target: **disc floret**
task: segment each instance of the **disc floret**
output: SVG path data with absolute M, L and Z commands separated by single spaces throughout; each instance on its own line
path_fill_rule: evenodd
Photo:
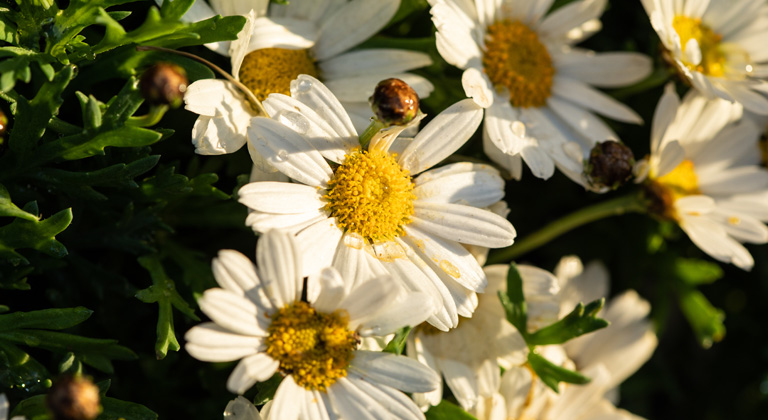
M 239 78 L 242 83 L 251 90 L 260 101 L 265 100 L 270 93 L 281 93 L 290 96 L 290 82 L 295 79 L 301 74 L 307 74 L 317 78 L 318 73 L 315 63 L 308 50 L 293 50 L 278 48 L 266 48 L 253 51 L 244 57 L 239 73 Z

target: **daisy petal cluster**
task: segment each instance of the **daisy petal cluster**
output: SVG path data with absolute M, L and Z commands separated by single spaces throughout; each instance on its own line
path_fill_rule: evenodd
M 392 280 L 386 278 L 354 284 L 343 278 L 333 267 L 323 270 L 308 279 L 304 289 L 300 258 L 292 235 L 272 230 L 262 235 L 257 252 L 258 269 L 244 256 L 234 251 L 222 251 L 213 264 L 214 275 L 221 288 L 209 289 L 199 301 L 200 307 L 213 321 L 192 328 L 186 335 L 186 349 L 193 356 L 204 361 L 217 362 L 241 360 L 228 379 L 227 388 L 241 395 L 257 382 L 267 380 L 277 373 L 284 377 L 277 390 L 267 419 L 323 419 L 330 415 L 348 418 L 374 418 L 367 410 L 397 413 L 398 418 L 424 418 L 415 404 L 398 390 L 408 392 L 424 392 L 437 387 L 437 376 L 422 365 L 403 356 L 358 350 L 359 337 L 388 334 L 403 326 L 420 323 L 432 312 L 428 296 L 416 292 L 404 297 Z
M 317 79 L 303 74 L 291 84 L 291 95 L 273 94 L 263 102 L 273 119 L 254 118 L 249 129 L 250 143 L 270 164 L 295 182 L 253 182 L 239 189 L 239 201 L 253 210 L 245 222 L 257 232 L 280 228 L 293 232 L 302 246 L 305 273 L 315 272 L 320 265 L 333 265 L 345 276 L 362 280 L 387 273 L 406 291 L 427 293 L 438 305 L 428 322 L 442 330 L 457 326 L 459 315 L 469 318 L 477 305 L 477 293 L 485 289 L 488 281 L 479 264 L 462 244 L 501 248 L 513 243 L 516 231 L 507 220 L 486 209 L 503 198 L 503 182 L 497 171 L 488 165 L 461 162 L 430 169 L 461 147 L 476 130 L 482 118 L 482 110 L 471 100 L 460 101 L 439 114 L 412 139 L 398 139 L 397 134 L 375 137 L 364 149 L 359 145 L 357 133 L 349 117 L 333 94 Z
M 755 264 L 752 256 L 742 243 L 746 242 L 760 244 L 768 242 L 768 229 L 764 222 L 768 221 L 768 171 L 762 166 L 758 142 L 762 130 L 749 118 L 742 118 L 743 106 L 720 99 L 708 100 L 696 91 L 690 91 L 681 102 L 672 85 L 668 85 L 657 107 L 652 127 L 650 159 L 640 165 L 640 172 L 647 172 L 646 188 L 653 202 L 653 210 L 662 217 L 676 221 L 696 245 L 715 259 L 749 270 Z
M 514 177 L 520 179 L 523 160 L 535 176 L 546 179 L 552 176 L 556 167 L 573 180 L 584 185 L 583 162 L 596 142 L 618 138 L 611 128 L 595 114 L 633 124 L 642 124 L 642 119 L 631 108 L 594 88 L 626 86 L 645 78 L 651 71 L 651 61 L 645 55 L 623 52 L 599 53 L 574 46 L 598 31 L 601 25 L 598 19 L 607 5 L 605 0 L 577 0 L 549 13 L 553 1 L 521 0 L 484 1 L 430 0 L 432 17 L 437 29 L 437 49 L 446 61 L 464 70 L 462 84 L 466 94 L 485 110 L 483 135 L 485 152 L 493 160 L 511 172 Z
M 764 40 L 768 38 L 768 5 L 762 0 L 717 1 L 713 0 L 642 0 L 643 5 L 668 55 L 668 59 L 693 87 L 708 99 L 720 98 L 741 104 L 749 111 L 763 115 L 768 115 L 768 64 Z

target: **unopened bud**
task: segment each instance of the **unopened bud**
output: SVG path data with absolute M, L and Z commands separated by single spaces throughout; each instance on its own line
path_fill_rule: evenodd
M 600 187 L 604 186 L 612 189 L 616 189 L 628 180 L 632 175 L 633 168 L 635 164 L 635 160 L 631 149 L 619 142 L 610 140 L 596 144 L 592 149 L 585 170 L 587 176 L 592 185 Z
M 143 96 L 147 102 L 153 105 L 169 105 L 175 108 L 181 106 L 188 83 L 185 70 L 181 67 L 177 65 L 169 63 L 158 63 L 145 71 L 141 77 L 139 84 L 140 89 Z
M 92 381 L 82 376 L 64 375 L 54 382 L 46 398 L 46 403 L 53 416 L 53 420 L 93 420 L 99 415 L 101 410 L 99 396 L 99 389 L 94 385 Z
M 376 87 L 374 93 L 369 100 L 373 111 L 377 118 L 383 123 L 387 125 L 404 125 L 411 121 L 419 112 L 419 98 L 416 92 L 406 83 L 400 79 L 390 78 L 379 82 Z

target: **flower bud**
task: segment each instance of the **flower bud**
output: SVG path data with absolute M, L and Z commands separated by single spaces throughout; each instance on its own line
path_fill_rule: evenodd
M 185 70 L 181 67 L 177 65 L 169 63 L 158 63 L 145 71 L 141 77 L 139 83 L 139 87 L 143 96 L 148 103 L 152 105 L 169 105 L 175 108 L 180 106 L 187 88 L 188 82 Z
M 56 380 L 50 390 L 46 398 L 46 403 L 53 416 L 53 420 L 93 420 L 99 415 L 101 410 L 99 396 L 99 390 L 90 379 L 80 376 L 65 375 Z
M 391 78 L 382 81 L 378 83 L 373 94 L 369 99 L 373 111 L 377 118 L 383 123 L 387 125 L 404 125 L 411 121 L 419 112 L 419 99 L 417 93 L 406 83 L 399 79 Z
M 8 124 L 8 119 L 4 112 L 0 109 L 0 137 L 4 136 L 6 132 Z
M 609 140 L 604 142 L 598 143 L 593 147 L 590 153 L 589 159 L 586 165 L 585 172 L 591 184 L 598 187 L 607 187 L 612 189 L 616 189 L 624 183 L 631 177 L 635 161 L 632 151 L 625 145 L 616 141 Z

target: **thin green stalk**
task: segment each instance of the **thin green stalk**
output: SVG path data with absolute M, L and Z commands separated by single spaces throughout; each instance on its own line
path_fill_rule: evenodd
M 598 203 L 578 210 L 555 221 L 550 223 L 542 228 L 510 246 L 491 253 L 486 264 L 507 262 L 535 249 L 564 234 L 580 226 L 608 217 L 633 212 L 643 213 L 647 211 L 647 207 L 640 193 L 635 193 L 630 195 L 624 196 Z
M 169 108 L 168 105 L 157 105 L 151 106 L 147 115 L 141 116 L 132 116 L 126 121 L 126 125 L 132 126 L 145 127 L 149 127 L 158 124 Z
M 366 149 L 370 141 L 379 131 L 387 126 L 377 118 L 374 118 L 364 132 L 359 136 L 359 142 L 362 148 Z

